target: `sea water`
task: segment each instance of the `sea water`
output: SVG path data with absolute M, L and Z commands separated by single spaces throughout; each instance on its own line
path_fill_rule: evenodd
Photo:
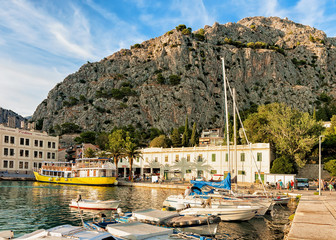
M 114 186 L 110 187 L 63 185 L 26 181 L 0 181 L 0 231 L 5 230 L 13 230 L 15 237 L 41 229 L 46 229 L 64 224 L 81 225 L 81 217 L 85 220 L 91 220 L 102 212 L 102 211 L 86 210 L 80 212 L 78 209 L 69 207 L 69 203 L 79 195 L 84 199 L 100 200 L 117 199 L 121 200 L 120 208 L 125 212 L 129 212 L 135 210 L 150 208 L 161 209 L 163 201 L 170 195 L 183 193 L 183 190 L 131 187 Z M 219 239 L 283 239 L 283 230 L 286 223 L 288 223 L 288 217 L 294 210 L 287 207 L 280 206 L 275 208 L 275 212 L 274 216 L 257 217 L 245 222 L 221 222 L 218 227 L 218 233 L 216 237 Z M 111 211 L 103 211 L 107 217 L 111 215 Z

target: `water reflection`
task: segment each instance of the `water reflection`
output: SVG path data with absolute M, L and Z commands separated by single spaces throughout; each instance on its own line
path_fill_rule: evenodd
M 117 199 L 121 200 L 120 206 L 125 212 L 147 208 L 152 208 L 161 209 L 164 199 L 171 194 L 181 194 L 182 190 L 121 187 L 102 187 L 88 186 L 66 185 L 59 185 L 46 183 L 18 181 L 0 181 L 0 230 L 13 230 L 16 237 L 20 235 L 44 228 L 49 228 L 63 224 L 81 225 L 81 221 L 78 209 L 68 207 L 72 199 L 76 199 L 79 193 L 83 199 L 105 200 L 112 199 Z M 292 210 L 287 208 L 276 208 L 277 213 L 274 218 L 270 217 L 253 219 L 247 222 L 237 223 L 221 222 L 218 228 L 218 239 L 283 239 L 283 227 L 287 220 Z M 82 213 L 84 220 L 90 220 L 95 216 L 102 211 L 87 210 Z M 103 211 L 107 216 L 111 216 L 111 211 Z

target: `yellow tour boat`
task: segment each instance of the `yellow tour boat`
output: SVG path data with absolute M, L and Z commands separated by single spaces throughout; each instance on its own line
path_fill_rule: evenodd
M 115 176 L 115 167 L 113 163 L 109 159 L 91 158 L 85 158 L 81 159 L 76 159 L 76 163 L 64 162 L 44 162 L 43 166 L 39 170 L 34 170 L 34 174 L 37 181 L 44 182 L 63 184 L 90 185 L 117 185 L 118 183 Z

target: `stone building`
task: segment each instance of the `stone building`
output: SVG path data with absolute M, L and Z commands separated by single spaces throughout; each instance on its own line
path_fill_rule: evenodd
M 230 164 L 228 160 L 227 146 L 186 147 L 178 148 L 148 148 L 142 149 L 142 157 L 133 161 L 133 169 L 134 175 L 158 175 L 163 179 L 179 178 L 187 180 L 195 178 L 204 178 L 208 180 L 212 178 L 215 180 L 220 179 L 224 179 L 230 168 L 234 179 L 237 171 L 238 175 L 238 182 L 255 182 L 258 178 L 258 169 L 260 170 L 262 180 L 265 173 L 270 173 L 271 157 L 270 145 L 267 143 L 259 143 L 250 145 L 237 145 L 237 165 L 234 157 L 235 154 L 233 146 L 230 147 Z M 127 159 L 122 159 L 119 163 L 119 174 L 127 177 L 129 164 Z
M 33 168 L 41 167 L 43 161 L 58 161 L 58 146 L 59 138 L 50 136 L 45 132 L 42 132 L 34 130 L 27 130 L 16 128 L 12 128 L 0 125 L 0 171 L 12 173 L 32 173 Z

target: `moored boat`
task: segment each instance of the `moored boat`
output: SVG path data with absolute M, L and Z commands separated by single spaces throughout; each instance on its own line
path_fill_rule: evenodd
M 65 162 L 44 162 L 43 166 L 39 169 L 34 170 L 34 174 L 37 181 L 44 182 L 63 184 L 90 185 L 115 185 L 118 183 L 115 176 L 115 166 L 111 163 L 109 159 L 91 158 L 85 158 L 81 159 L 77 159 L 75 163 Z
M 13 238 L 16 239 L 32 240 L 41 239 L 47 240 L 64 239 L 88 240 L 101 240 L 114 239 L 110 233 L 106 232 L 102 232 L 91 230 L 89 230 L 79 226 L 66 225 L 62 225 L 47 230 L 41 229 L 24 235 L 18 238 Z
M 198 207 L 188 208 L 180 212 L 180 215 L 206 216 L 211 215 L 215 215 L 220 217 L 222 221 L 247 221 L 251 219 L 256 216 L 256 214 L 259 209 L 259 207 L 255 206 L 219 206 L 217 207 L 208 207 L 202 208 Z
M 116 210 L 118 207 L 120 203 L 120 200 L 107 200 L 103 201 L 99 200 L 82 200 L 76 201 L 78 200 L 73 199 L 69 205 L 70 207 L 84 209 L 103 210 Z

